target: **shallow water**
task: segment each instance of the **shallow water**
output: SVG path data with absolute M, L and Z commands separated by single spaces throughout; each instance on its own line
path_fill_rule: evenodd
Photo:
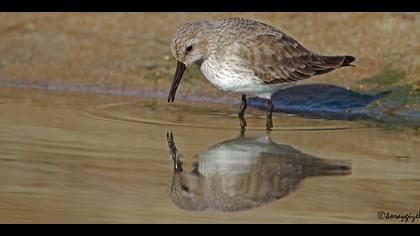
M 376 217 L 380 211 L 398 214 L 416 213 L 420 211 L 420 135 L 412 129 L 394 129 L 378 127 L 374 123 L 337 120 L 307 119 L 281 113 L 273 115 L 275 129 L 267 136 L 265 132 L 265 113 L 254 108 L 247 109 L 248 129 L 241 138 L 235 106 L 179 102 L 167 104 L 164 99 L 154 99 L 40 91 L 27 89 L 0 89 L 0 223 L 26 222 L 31 223 L 57 222 L 120 223 L 199 223 L 216 222 L 243 223 L 247 222 L 266 223 L 344 222 L 351 223 L 364 222 L 397 223 L 401 220 L 389 219 L 380 220 Z

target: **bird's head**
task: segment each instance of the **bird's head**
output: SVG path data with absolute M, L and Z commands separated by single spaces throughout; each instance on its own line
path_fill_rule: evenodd
M 172 53 L 177 61 L 177 65 L 175 74 L 173 78 L 171 89 L 168 98 L 168 102 L 173 102 L 175 97 L 176 91 L 181 80 L 184 72 L 186 68 L 195 63 L 200 65 L 209 55 L 209 47 L 208 49 L 209 42 L 208 38 L 209 34 L 210 24 L 208 21 L 199 21 L 197 22 L 189 23 L 179 28 L 174 35 L 172 39 L 171 48 Z

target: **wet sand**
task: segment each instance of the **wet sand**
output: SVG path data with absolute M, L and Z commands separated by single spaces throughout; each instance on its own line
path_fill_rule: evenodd
M 212 151 L 216 147 L 230 147 L 241 144 L 236 106 L 182 101 L 168 105 L 164 99 L 149 99 L 138 97 L 107 96 L 91 94 L 50 92 L 27 89 L 0 89 L 0 223 L 193 223 L 243 223 L 247 222 L 264 223 L 399 223 L 399 220 L 377 220 L 378 211 L 403 214 L 416 213 L 420 210 L 420 137 L 418 131 L 411 129 L 381 128 L 372 122 L 308 119 L 277 112 L 273 117 L 275 128 L 270 135 L 271 143 L 259 143 L 252 141 L 254 137 L 264 137 L 265 113 L 252 107 L 247 112 L 248 129 L 244 136 L 264 151 L 242 157 L 235 150 L 229 154 L 244 167 L 236 170 L 227 161 L 232 160 Z M 206 204 L 201 211 L 182 209 L 176 204 L 171 189 L 175 174 L 167 140 L 167 132 L 172 132 L 183 166 L 183 174 L 199 172 L 179 186 L 193 206 L 204 196 Z M 333 174 L 322 171 L 305 171 L 306 160 L 295 164 L 293 156 L 318 160 L 327 163 L 338 163 L 347 167 Z M 239 201 L 231 200 L 228 207 L 219 194 L 224 194 L 225 199 L 241 198 L 255 203 L 253 208 L 230 212 L 224 209 L 238 209 Z M 211 170 L 204 168 L 215 159 L 220 169 Z M 265 176 L 258 171 L 268 168 L 274 174 Z M 280 191 L 268 191 L 277 187 Z M 196 183 L 195 176 L 200 176 Z

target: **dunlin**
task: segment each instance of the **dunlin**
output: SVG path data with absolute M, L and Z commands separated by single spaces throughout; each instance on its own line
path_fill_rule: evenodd
M 273 126 L 272 120 L 273 104 L 271 97 L 277 91 L 299 80 L 307 79 L 315 75 L 324 74 L 340 67 L 350 66 L 355 59 L 351 56 L 325 56 L 312 52 L 304 47 L 294 39 L 281 31 L 269 25 L 252 20 L 240 18 L 226 18 L 221 20 L 211 21 L 199 21 L 186 24 L 178 29 L 172 39 L 171 50 L 177 61 L 177 66 L 167 102 L 173 102 L 179 83 L 186 68 L 193 64 L 197 64 L 206 78 L 219 89 L 236 93 L 242 94 L 242 103 L 240 107 L 239 116 L 242 130 L 247 126 L 244 117 L 244 113 L 247 107 L 247 96 L 253 96 L 267 99 L 267 118 L 266 127 L 269 131 Z

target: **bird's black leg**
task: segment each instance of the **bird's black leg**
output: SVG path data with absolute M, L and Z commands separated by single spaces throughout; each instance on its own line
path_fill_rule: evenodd
M 273 127 L 272 117 L 273 107 L 273 103 L 271 99 L 271 98 L 267 100 L 267 116 L 266 125 L 267 131 L 271 130 Z
M 246 96 L 244 93 L 242 96 L 242 101 L 238 115 L 238 116 L 240 120 L 241 131 L 243 131 L 247 125 L 245 118 L 244 119 L 244 114 L 247 107 L 247 101 Z

